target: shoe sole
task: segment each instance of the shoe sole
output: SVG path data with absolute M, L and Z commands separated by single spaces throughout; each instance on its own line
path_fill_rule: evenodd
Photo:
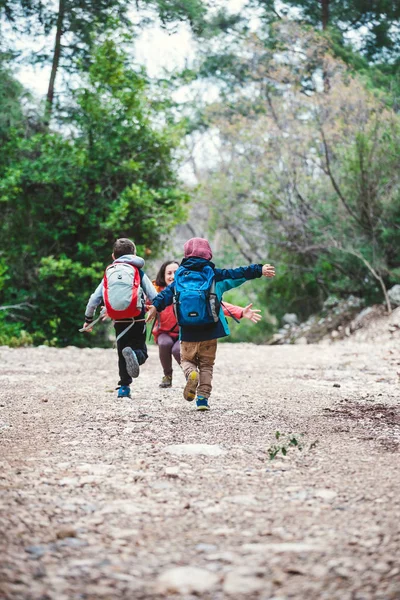
M 133 378 L 137 378 L 139 375 L 140 369 L 138 361 L 136 356 L 134 352 L 131 348 L 127 347 L 122 350 L 122 354 L 125 360 L 128 374 Z
M 201 407 L 196 407 L 196 410 L 199 411 L 209 411 L 210 409 L 210 407 L 208 406 L 199 406 Z
M 196 371 L 192 371 L 189 376 L 183 392 L 183 394 L 184 398 L 188 401 L 192 401 L 194 400 L 196 396 L 196 392 L 199 380 L 199 376 L 197 372 Z

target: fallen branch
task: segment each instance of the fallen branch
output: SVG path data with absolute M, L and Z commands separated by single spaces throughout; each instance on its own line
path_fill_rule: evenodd
M 0 306 L 0 310 L 19 309 L 26 310 L 30 308 L 34 308 L 36 307 L 28 302 L 23 302 L 21 303 L 12 305 Z

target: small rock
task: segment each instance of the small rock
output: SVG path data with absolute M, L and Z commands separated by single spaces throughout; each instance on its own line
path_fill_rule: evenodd
M 321 551 L 323 549 L 320 545 L 302 542 L 284 542 L 280 543 L 278 542 L 276 543 L 253 543 L 243 544 L 242 549 L 246 552 L 259 552 L 266 553 L 271 552 L 282 553 L 291 552 L 296 553 Z
M 282 318 L 283 323 L 290 325 L 294 325 L 298 323 L 298 318 L 296 314 L 294 313 L 286 313 Z
M 338 383 L 334 383 L 333 386 L 335 388 L 339 388 L 342 386 Z
M 197 544 L 195 548 L 197 551 L 204 552 L 212 552 L 217 550 L 217 548 L 215 545 L 211 544 L 199 543 L 201 544 Z
M 258 502 L 254 495 L 234 495 L 223 498 L 224 501 L 236 504 L 247 505 L 254 505 L 258 504 Z
M 178 478 L 179 476 L 179 468 L 175 466 L 170 466 L 172 467 L 166 467 L 165 470 L 165 475 L 170 478 Z
M 263 579 L 256 577 L 247 577 L 232 571 L 227 574 L 223 586 L 224 593 L 235 597 L 242 595 L 253 594 L 262 590 L 265 592 L 268 585 Z
M 218 456 L 226 454 L 226 451 L 222 449 L 219 445 L 201 444 L 176 444 L 174 445 L 170 445 L 165 448 L 165 451 L 171 454 L 180 456 L 183 455 L 197 455 L 214 456 Z
M 76 531 L 70 528 L 66 528 L 64 529 L 60 529 L 56 534 L 56 538 L 59 539 L 71 538 L 76 537 Z
M 25 548 L 25 551 L 34 557 L 38 558 L 42 557 L 45 553 L 47 549 L 43 546 L 29 546 Z
M 329 296 L 324 302 L 323 304 L 324 308 L 329 308 L 327 309 L 333 308 L 339 304 L 339 300 L 337 297 L 333 296 Z
M 317 489 L 319 490 L 315 490 L 314 495 L 319 498 L 326 500 L 331 500 L 333 499 L 337 496 L 337 492 L 327 489 Z
M 389 290 L 388 291 L 388 295 L 391 302 L 393 304 L 397 306 L 400 306 L 400 285 L 396 284 Z
M 85 540 L 81 540 L 75 537 L 66 537 L 63 539 L 58 541 L 55 545 L 57 547 L 71 547 L 75 548 L 86 547 L 89 543 Z
M 188 566 L 169 569 L 163 573 L 157 578 L 156 589 L 157 593 L 164 594 L 170 593 L 187 594 L 199 594 L 204 593 L 214 588 L 218 581 L 218 576 L 205 569 Z

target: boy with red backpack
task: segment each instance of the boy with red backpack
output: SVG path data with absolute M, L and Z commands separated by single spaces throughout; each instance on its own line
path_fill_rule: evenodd
M 217 339 L 230 334 L 221 303 L 224 292 L 240 285 L 247 280 L 263 277 L 275 277 L 275 268 L 271 265 L 254 264 L 234 269 L 217 269 L 212 261 L 212 250 L 207 240 L 202 238 L 193 238 L 184 243 L 184 259 L 175 273 L 174 281 L 155 297 L 145 319 L 150 320 L 174 302 L 177 319 L 180 326 L 180 335 L 181 365 L 187 380 L 184 392 L 185 399 L 190 401 L 196 399 L 196 408 L 201 411 L 209 410 L 208 400 L 211 393 L 213 372 L 217 346 Z
M 139 374 L 139 368 L 148 358 L 146 343 L 145 297 L 150 301 L 154 299 L 157 293 L 149 278 L 142 269 L 144 265 L 144 260 L 136 255 L 136 248 L 134 243 L 126 238 L 119 238 L 114 244 L 112 256 L 114 262 L 106 268 L 104 278 L 90 298 L 86 307 L 84 328 L 89 332 L 95 310 L 100 304 L 104 303 L 108 316 L 114 320 L 117 344 L 119 373 L 118 398 L 130 397 L 130 385 L 133 378 L 137 378 Z

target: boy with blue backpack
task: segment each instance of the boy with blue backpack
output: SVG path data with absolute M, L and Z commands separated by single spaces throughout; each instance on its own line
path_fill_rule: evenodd
M 142 269 L 145 261 L 140 257 L 136 256 L 136 248 L 134 243 L 126 238 L 120 238 L 114 243 L 112 257 L 114 262 L 106 268 L 103 279 L 89 299 L 85 312 L 84 331 L 90 331 L 94 313 L 99 305 L 105 303 L 106 315 L 113 319 L 117 344 L 119 373 L 118 398 L 130 397 L 130 385 L 133 378 L 137 378 L 139 374 L 139 368 L 148 358 L 146 343 L 145 297 L 152 301 L 157 294 L 156 290 L 148 277 Z
M 189 401 L 196 399 L 196 408 L 201 411 L 209 410 L 208 400 L 212 389 L 212 378 L 217 346 L 217 339 L 229 335 L 229 329 L 221 306 L 222 296 L 224 292 L 240 285 L 247 280 L 258 278 L 262 276 L 275 277 L 275 268 L 270 265 L 253 264 L 247 267 L 241 267 L 234 269 L 219 269 L 211 262 L 212 250 L 207 240 L 202 238 L 193 238 L 184 243 L 184 259 L 175 273 L 175 280 L 153 299 L 153 304 L 145 319 L 151 319 L 174 302 L 178 322 L 180 326 L 181 354 L 181 365 L 187 380 L 183 395 Z

